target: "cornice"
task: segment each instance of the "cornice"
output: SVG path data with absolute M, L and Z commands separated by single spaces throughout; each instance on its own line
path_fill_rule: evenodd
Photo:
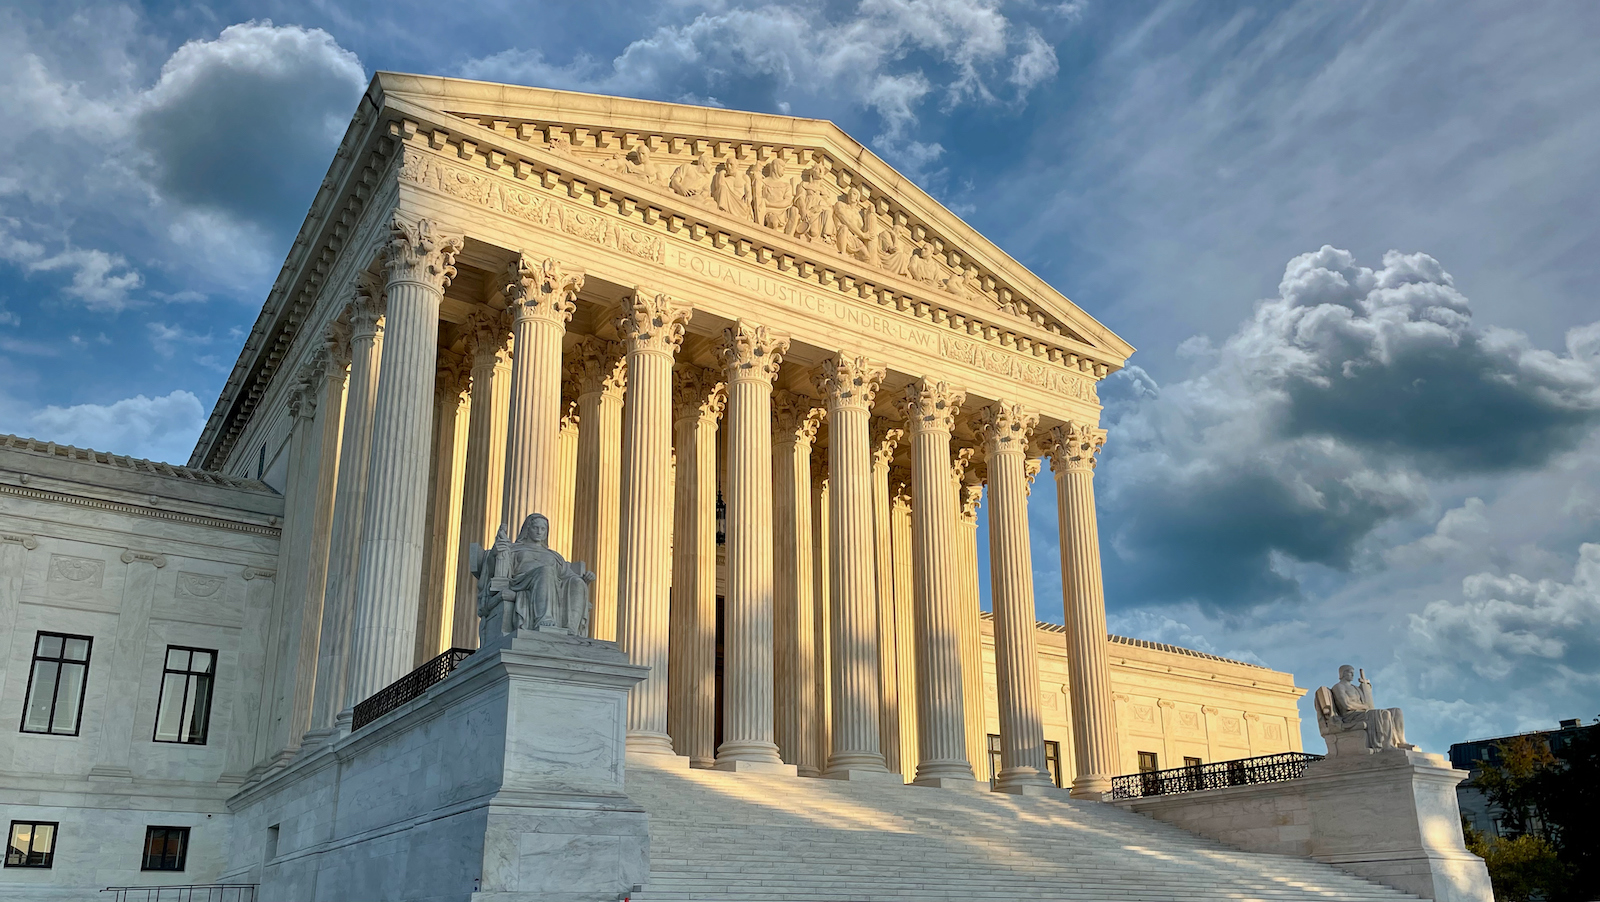
M 233 520 L 198 515 L 37 488 L 0 483 L 0 494 L 41 501 L 133 515 L 196 526 L 223 529 L 275 538 L 281 537 L 281 529 Z

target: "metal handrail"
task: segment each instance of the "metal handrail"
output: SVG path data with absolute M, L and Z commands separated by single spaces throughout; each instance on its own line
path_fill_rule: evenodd
M 452 648 L 430 660 L 355 706 L 352 712 L 352 730 L 358 730 L 408 702 L 423 695 L 429 688 L 443 680 L 463 661 L 473 653 L 472 649 Z
M 1322 760 L 1324 756 L 1308 753 L 1294 752 L 1223 761 L 1117 776 L 1112 779 L 1112 799 L 1128 799 L 1286 781 L 1300 778 L 1310 762 Z
M 114 893 L 113 902 L 256 902 L 258 884 L 204 884 L 198 885 L 136 886 L 106 887 L 101 893 Z

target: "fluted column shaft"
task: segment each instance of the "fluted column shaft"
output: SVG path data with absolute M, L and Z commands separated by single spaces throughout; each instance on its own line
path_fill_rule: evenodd
M 831 679 L 831 746 L 827 773 L 839 776 L 853 770 L 887 772 L 879 741 L 879 675 L 874 537 L 871 504 L 871 471 L 868 413 L 885 368 L 862 358 L 845 357 L 824 362 L 818 386 L 827 400 L 829 431 L 830 640 L 832 644 Z
M 880 707 L 880 747 L 890 772 L 902 773 L 900 669 L 896 623 L 895 592 L 895 565 L 891 527 L 891 499 L 889 472 L 903 430 L 880 425 L 872 430 L 872 490 L 874 572 L 876 585 Z
M 549 515 L 551 520 L 550 547 L 568 559 L 572 560 L 578 448 L 580 431 L 575 392 L 564 392 L 561 404 L 558 463 L 558 487 L 554 512 Z
M 476 649 L 480 638 L 476 580 L 466 565 L 471 544 L 490 548 L 501 520 L 511 373 L 509 316 L 503 311 L 481 306 L 469 319 L 465 327 L 467 350 L 471 367 L 471 390 L 466 461 L 464 467 L 451 646 Z
M 959 608 L 967 753 L 979 780 L 991 779 L 987 738 L 987 695 L 984 677 L 980 621 L 981 603 L 977 570 L 977 515 L 982 493 L 981 481 L 962 481 L 959 488 L 960 508 L 957 525 L 957 539 L 960 547 L 961 571 Z
M 950 477 L 950 436 L 964 394 L 940 381 L 920 380 L 907 388 L 904 408 L 911 438 L 913 501 L 912 524 L 917 646 L 919 763 L 915 782 L 936 785 L 942 780 L 973 781 L 974 773 L 966 758 L 965 731 L 958 629 L 953 510 L 955 503 Z
M 905 776 L 908 782 L 915 776 L 918 758 L 916 639 L 915 632 L 912 544 L 912 506 L 908 488 L 908 474 L 897 470 L 890 474 L 890 530 L 893 564 L 892 607 L 898 707 L 899 763 L 894 769 Z
M 424 540 L 431 424 L 431 416 L 418 413 L 431 410 L 439 324 L 438 315 L 444 288 L 454 274 L 453 261 L 461 240 L 435 235 L 432 222 L 424 219 L 414 226 L 397 219 L 385 252 L 387 309 L 384 366 L 380 375 L 374 411 L 371 463 L 366 482 L 367 505 L 357 577 L 347 704 L 353 706 L 410 671 Z
M 1051 457 L 1057 485 L 1060 533 L 1076 775 L 1072 787 L 1073 796 L 1095 798 L 1110 790 L 1117 759 L 1115 724 L 1106 650 L 1107 635 L 1093 484 L 1095 459 L 1106 438 L 1104 430 L 1071 423 L 1051 430 Z
M 677 754 L 689 757 L 692 767 L 711 767 L 715 762 L 715 732 L 716 556 L 716 519 L 718 420 L 726 403 L 722 383 L 696 367 L 675 370 L 674 387 L 676 465 L 672 595 L 669 652 L 669 730 Z
M 1026 447 L 1038 417 L 1015 404 L 999 404 L 981 411 L 978 421 L 987 463 L 990 502 L 989 521 L 991 589 L 995 634 L 997 697 L 1001 744 L 1001 769 L 996 778 L 996 789 L 1012 793 L 1051 785 L 1044 748 L 1030 541 L 1027 513 Z
M 324 598 L 317 675 L 310 732 L 318 742 L 332 735 L 338 715 L 346 706 L 356 575 L 359 563 L 375 406 L 383 345 L 383 298 L 381 286 L 371 281 L 360 288 L 350 308 L 350 357 L 329 553 L 329 571 Z
M 590 637 L 611 641 L 617 638 L 618 608 L 619 542 L 621 503 L 623 406 L 627 381 L 627 365 L 622 344 L 586 337 L 576 350 L 573 368 L 578 387 L 578 410 L 579 432 L 574 507 L 573 560 L 586 563 L 597 576 L 592 590 L 595 603 L 590 626 Z
M 831 628 L 831 595 L 830 494 L 826 460 L 813 462 L 812 522 L 815 536 L 813 544 L 813 592 L 815 612 L 815 676 L 816 698 L 814 729 L 815 759 L 819 767 L 826 767 L 831 749 L 831 680 L 832 657 Z
M 519 256 L 511 264 L 505 293 L 513 316 L 513 360 L 503 513 L 511 535 L 517 535 L 525 518 L 537 512 L 549 518 L 557 511 L 560 489 L 560 437 L 562 362 L 562 340 L 584 278 L 582 273 L 567 273 L 556 261 L 546 260 L 536 268 L 526 256 Z
M 622 449 L 622 495 L 626 500 L 621 512 L 618 601 L 620 622 L 618 641 L 632 663 L 650 667 L 650 675 L 629 692 L 627 748 L 630 753 L 671 755 L 673 751 L 667 728 L 670 537 L 664 526 L 672 514 L 671 479 L 672 367 L 691 309 L 665 295 L 652 295 L 636 292 L 618 322 L 618 330 L 625 338 L 628 371 Z
M 426 532 L 429 541 L 420 600 L 414 663 L 418 666 L 451 647 L 461 515 L 463 472 L 470 417 L 470 401 L 465 394 L 467 375 L 460 360 L 451 355 L 441 358 L 436 377 L 434 420 L 434 461 L 430 484 L 431 497 Z
M 775 396 L 774 501 L 774 580 L 775 739 L 784 762 L 795 766 L 801 776 L 817 776 L 822 769 L 814 734 L 817 722 L 816 655 L 812 509 L 811 449 L 822 413 L 809 398 L 785 392 Z
M 734 762 L 782 764 L 774 738 L 773 631 L 774 571 L 772 419 L 772 387 L 789 339 L 769 334 L 767 328 L 740 320 L 725 332 L 719 349 L 728 395 L 726 571 L 724 638 L 724 711 L 723 740 L 718 750 L 718 766 L 732 766 Z

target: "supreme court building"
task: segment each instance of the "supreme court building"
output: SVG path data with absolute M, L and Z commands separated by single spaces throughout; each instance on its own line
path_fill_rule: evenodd
M 426 787 L 439 818 L 457 817 L 448 765 L 397 771 L 395 762 L 430 742 L 470 758 L 476 735 L 502 735 L 509 762 L 519 727 L 503 712 L 446 738 L 425 733 L 476 680 L 555 680 L 565 640 L 592 680 L 562 704 L 618 704 L 608 790 L 588 776 L 517 792 L 567 800 L 623 814 L 622 769 L 719 769 L 756 781 L 787 777 L 1045 794 L 1100 800 L 1114 776 L 1158 766 L 1300 751 L 1293 677 L 1248 664 L 1107 634 L 1094 491 L 1095 462 L 1105 440 L 1095 384 L 1122 366 L 1134 349 L 829 122 L 382 72 L 364 97 L 186 468 L 12 437 L 0 441 L 0 707 L 23 724 L 0 743 L 0 797 L 20 864 L 0 872 L 0 898 L 78 898 L 105 885 L 255 883 L 266 898 L 364 898 L 359 867 L 319 881 L 309 863 L 274 897 L 274 868 L 424 829 L 416 811 L 348 829 L 344 820 Z M 472 551 L 536 512 L 550 519 L 549 548 L 594 572 L 587 639 L 507 637 L 469 658 L 424 697 L 363 723 L 355 710 L 450 649 L 477 649 L 483 636 Z M 478 852 L 479 868 L 426 898 L 590 898 L 576 881 L 526 896 Z M 1060 555 L 1066 624 L 1036 622 L 1034 570 Z M 1032 544 L 1027 509 L 1033 492 L 1054 492 L 1060 517 L 1052 547 Z M 543 747 L 520 766 L 569 774 L 571 748 Z M 624 871 L 642 826 L 574 833 L 619 836 Z M 988 567 L 978 568 L 979 511 L 988 518 Z M 521 856 L 545 828 L 519 820 Z M 513 782 L 506 764 L 489 829 Z M 384 775 L 353 789 L 361 767 Z M 979 614 L 985 580 L 993 613 Z

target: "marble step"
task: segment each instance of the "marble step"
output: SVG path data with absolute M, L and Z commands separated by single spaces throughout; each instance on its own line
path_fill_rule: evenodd
M 799 900 L 870 902 L 877 900 L 1144 900 L 1148 902 L 1314 902 L 1386 902 L 1416 898 L 1311 861 L 1246 853 L 1109 805 L 1071 801 L 1064 795 L 1017 797 L 1002 794 L 708 771 L 660 771 L 637 767 L 629 773 L 629 792 L 651 815 L 652 864 L 650 882 L 633 902 Z

